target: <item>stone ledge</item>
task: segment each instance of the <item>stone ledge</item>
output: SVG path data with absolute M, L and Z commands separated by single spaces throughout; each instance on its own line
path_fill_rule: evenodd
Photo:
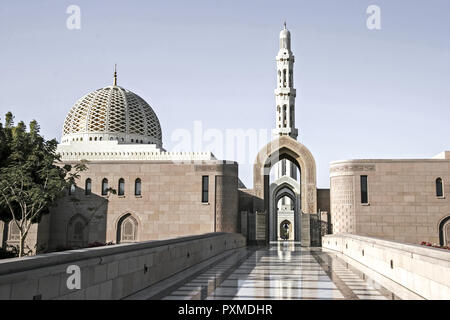
M 322 242 L 323 247 L 327 249 L 337 251 L 361 264 L 399 284 L 417 294 L 427 299 L 450 299 L 450 251 L 442 249 L 424 247 L 420 245 L 409 244 L 349 234 L 324 235 Z
M 46 254 L 27 258 L 18 258 L 6 260 L 0 263 L 3 273 L 0 277 L 0 300 L 41 298 L 42 299 L 120 299 L 128 296 L 180 272 L 227 251 L 246 246 L 246 240 L 242 235 L 234 233 L 208 233 L 208 234 L 156 241 L 111 246 Z M 77 265 L 80 269 L 81 289 L 69 289 L 66 284 L 71 275 L 66 272 L 68 265 Z
M 211 233 L 200 235 L 184 237 L 180 237 L 166 240 L 155 240 L 136 243 L 118 244 L 110 246 L 106 246 L 91 248 L 87 248 L 58 252 L 38 255 L 27 257 L 6 259 L 0 260 L 0 276 L 7 274 L 15 273 L 58 264 L 63 264 L 86 259 L 102 258 L 111 255 L 134 252 L 137 250 L 141 250 L 148 249 L 190 241 L 216 237 L 226 234 L 219 232 L 217 233 Z

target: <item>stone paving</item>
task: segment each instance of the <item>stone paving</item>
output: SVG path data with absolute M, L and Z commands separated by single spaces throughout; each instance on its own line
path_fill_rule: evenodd
M 157 298 L 165 300 L 180 300 L 203 299 L 211 300 L 232 299 L 359 299 L 375 299 L 379 300 L 394 299 L 399 299 L 395 294 L 389 291 L 341 259 L 324 251 L 320 248 L 306 248 L 291 242 L 280 242 L 269 247 L 257 248 L 248 247 L 239 251 L 205 271 L 188 278 L 177 286 L 165 292 Z

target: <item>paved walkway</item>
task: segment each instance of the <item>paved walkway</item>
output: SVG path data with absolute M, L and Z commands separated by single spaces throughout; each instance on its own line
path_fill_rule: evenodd
M 358 299 L 399 299 L 396 295 L 370 279 L 364 274 L 334 255 L 326 252 L 319 248 L 304 248 L 290 242 L 281 242 L 270 247 L 258 248 L 248 247 L 237 252 L 208 269 L 185 280 L 154 298 L 165 299 L 212 299 L 216 300 L 225 299 Z

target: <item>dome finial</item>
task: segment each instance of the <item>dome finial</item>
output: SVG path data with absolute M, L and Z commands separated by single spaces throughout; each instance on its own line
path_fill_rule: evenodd
M 115 64 L 114 79 L 113 85 L 116 86 L 117 86 L 117 64 Z
M 284 29 L 287 29 L 286 25 L 286 21 L 284 21 Z

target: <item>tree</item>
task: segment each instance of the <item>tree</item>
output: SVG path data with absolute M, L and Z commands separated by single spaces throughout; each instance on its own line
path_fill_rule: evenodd
M 46 140 L 39 133 L 39 126 L 35 120 L 30 123 L 28 132 L 24 123 L 20 121 L 15 127 L 12 112 L 7 112 L 5 119 L 5 125 L 0 127 L 0 219 L 8 222 L 12 221 L 17 227 L 19 231 L 19 240 L 18 253 L 19 257 L 24 256 L 25 241 L 32 224 L 40 222 L 42 215 L 47 214 L 56 200 L 64 195 L 64 191 L 72 185 L 79 176 L 79 172 L 86 170 L 86 162 L 82 161 L 74 166 L 62 164 L 60 158 L 56 151 L 57 143 L 56 139 Z

